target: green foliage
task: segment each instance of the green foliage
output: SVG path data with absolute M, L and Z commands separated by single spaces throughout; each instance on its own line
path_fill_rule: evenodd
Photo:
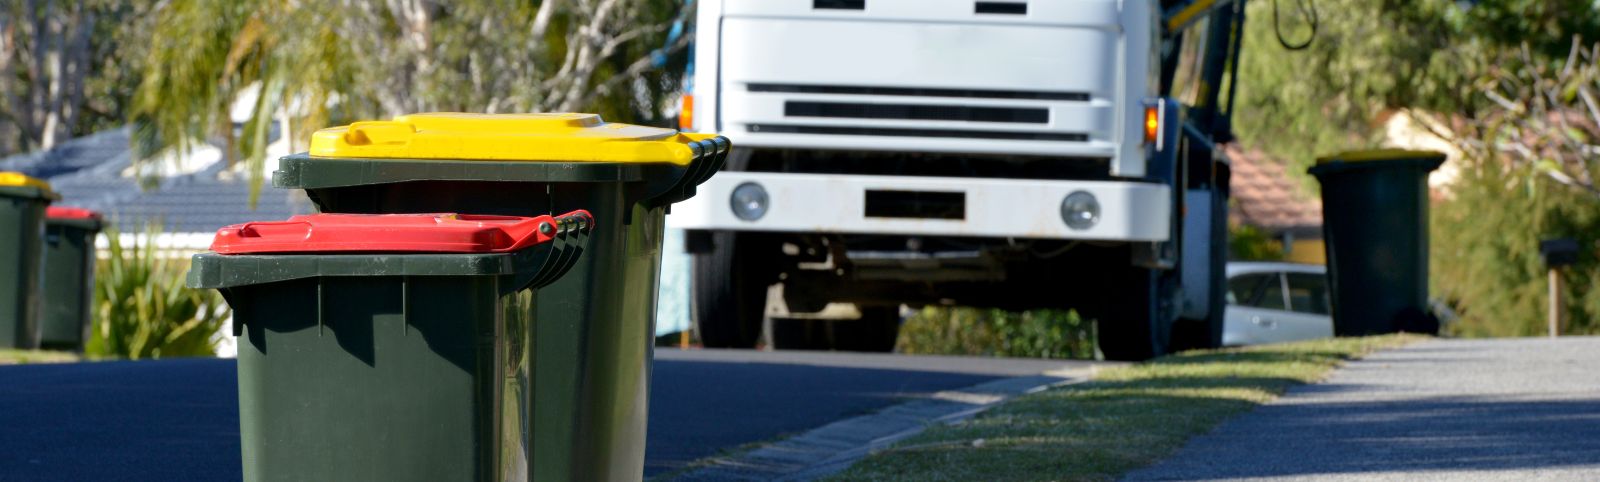
M 1092 322 L 1082 319 L 1074 312 L 1051 310 L 1011 313 L 1000 310 L 959 307 L 930 307 L 923 309 L 905 321 L 901 329 L 897 351 L 912 354 L 967 355 L 1018 357 L 1091 359 L 1095 353 L 1095 338 Z
M 1284 259 L 1284 254 L 1280 243 L 1263 230 L 1249 225 L 1238 224 L 1230 226 L 1229 243 L 1230 260 L 1249 261 L 1276 261 Z
M 1289 52 L 1280 46 L 1273 28 L 1272 1 L 1250 1 L 1239 70 L 1240 77 L 1233 121 L 1241 143 L 1289 161 L 1289 170 L 1308 182 L 1303 170 L 1319 155 L 1376 145 L 1382 138 L 1382 120 L 1409 109 L 1475 118 L 1490 102 L 1481 92 L 1480 83 L 1495 68 L 1499 55 L 1529 42 L 1536 57 L 1558 61 L 1566 56 L 1573 35 L 1600 39 L 1600 5 L 1588 0 L 1483 0 L 1468 3 L 1451 0 L 1314 0 L 1319 17 L 1317 34 L 1309 49 Z M 1280 0 L 1282 29 L 1291 43 L 1309 34 L 1304 21 L 1293 12 L 1293 0 Z
M 1458 110 L 1462 93 L 1476 66 L 1457 58 L 1467 46 L 1454 44 L 1453 29 L 1446 0 L 1423 0 L 1402 8 L 1373 0 L 1317 0 L 1319 20 L 1316 36 L 1307 50 L 1290 52 L 1279 45 L 1273 25 L 1270 1 L 1250 2 L 1241 57 L 1234 121 L 1241 142 L 1289 161 L 1289 171 L 1300 174 L 1318 155 L 1372 145 L 1381 135 L 1374 122 L 1388 110 L 1423 103 L 1450 111 Z M 1286 8 L 1281 19 L 1286 39 L 1297 42 L 1310 32 Z M 1403 16 L 1400 12 L 1429 12 Z
M 137 128 L 135 140 L 141 159 L 216 135 L 229 146 L 225 151 L 250 163 L 258 186 L 267 141 L 274 117 L 287 112 L 297 145 L 303 146 L 313 130 L 332 125 L 427 111 L 498 112 L 591 111 L 614 121 L 648 123 L 663 121 L 661 105 L 679 88 L 689 35 L 667 44 L 669 26 L 692 9 L 675 0 L 577 0 L 517 2 L 503 0 L 366 2 L 245 0 L 173 0 L 157 11 L 147 70 L 130 114 Z M 233 102 L 249 99 L 257 92 L 249 119 L 236 134 L 229 115 Z
M 147 18 L 156 0 L 84 0 L 72 2 L 0 1 L 0 157 L 44 147 L 42 143 L 50 125 L 55 125 L 53 140 L 56 144 L 74 137 L 124 125 L 124 113 L 138 83 L 150 28 Z
M 1600 241 L 1600 200 L 1585 192 L 1524 172 L 1532 167 L 1505 168 L 1499 162 L 1480 162 L 1462 166 L 1460 176 L 1451 189 L 1454 198 L 1437 204 L 1432 217 L 1432 291 L 1454 305 L 1461 318 L 1448 328 L 1458 336 L 1526 336 L 1546 333 L 1547 273 L 1537 250 L 1540 239 L 1573 237 L 1585 248 L 1577 264 L 1564 269 L 1567 327 L 1564 334 L 1600 334 L 1600 262 L 1593 247 Z
M 147 230 L 144 242 L 125 246 L 116 230 L 108 230 L 105 234 L 109 244 L 109 256 L 98 264 L 95 282 L 95 306 L 90 337 L 85 350 L 87 356 L 135 359 L 192 356 L 211 356 L 215 354 L 213 339 L 230 315 L 229 307 L 215 290 L 191 290 L 184 285 L 188 266 L 188 259 L 165 257 L 152 241 L 157 233 L 154 228 Z

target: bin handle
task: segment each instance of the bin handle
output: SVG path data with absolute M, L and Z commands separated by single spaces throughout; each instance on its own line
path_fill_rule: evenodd
M 677 178 L 658 188 L 653 188 L 645 203 L 649 207 L 665 206 L 691 198 L 695 195 L 697 186 L 703 183 L 723 167 L 731 149 L 731 142 L 724 136 L 714 136 L 685 144 L 693 151 L 693 158 Z
M 497 248 L 488 251 L 495 253 L 502 253 L 518 251 L 528 247 L 557 240 L 559 233 L 556 228 L 559 224 L 561 218 L 548 215 L 541 215 L 526 219 L 522 221 L 502 227 L 502 231 L 509 237 L 508 242 Z M 461 214 L 446 222 L 458 222 L 469 223 L 483 221 L 510 219 L 515 218 L 504 216 Z M 577 210 L 560 216 L 590 216 L 586 210 Z
M 311 239 L 314 227 L 311 223 L 302 221 L 255 221 L 245 223 L 238 229 L 237 238 L 262 238 L 270 236 L 293 236 L 298 235 L 299 239 L 307 240 Z
M 562 277 L 576 264 L 586 245 L 588 235 L 595 225 L 594 219 L 588 211 L 578 210 L 554 217 L 554 241 L 550 244 L 551 250 L 545 259 L 543 265 L 526 281 L 522 283 L 519 289 L 540 288 L 547 286 Z

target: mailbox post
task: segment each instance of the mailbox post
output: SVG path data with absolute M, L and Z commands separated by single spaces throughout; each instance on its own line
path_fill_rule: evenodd
M 1576 240 L 1568 238 L 1543 240 L 1540 244 L 1540 254 L 1548 271 L 1549 295 L 1547 316 L 1549 337 L 1555 337 L 1559 336 L 1563 322 L 1564 305 L 1563 296 L 1563 280 L 1561 276 L 1562 268 L 1576 263 L 1579 250 L 1579 244 Z

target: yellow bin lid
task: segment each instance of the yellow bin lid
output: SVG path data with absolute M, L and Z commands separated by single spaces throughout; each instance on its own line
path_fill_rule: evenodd
M 48 192 L 52 190 L 50 184 L 43 180 L 25 175 L 18 172 L 0 172 L 0 187 L 29 187 L 36 188 Z
M 681 133 L 670 129 L 604 122 L 599 115 L 578 113 L 512 114 L 423 113 L 400 116 L 391 121 L 368 121 L 320 130 L 314 134 L 309 151 L 310 156 L 331 158 L 426 159 L 457 160 L 656 163 L 688 165 L 696 155 L 689 143 L 711 138 L 716 134 Z

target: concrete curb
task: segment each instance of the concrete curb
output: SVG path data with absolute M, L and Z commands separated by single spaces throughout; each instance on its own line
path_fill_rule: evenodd
M 952 423 L 969 418 L 1013 397 L 1088 380 L 1086 376 L 1074 378 L 1062 373 L 1007 378 L 956 390 L 937 392 L 925 398 L 893 406 L 876 413 L 837 421 L 796 436 L 737 455 L 709 459 L 706 466 L 683 473 L 670 480 L 721 481 L 810 481 L 840 472 L 862 458 L 922 431 L 932 424 Z

